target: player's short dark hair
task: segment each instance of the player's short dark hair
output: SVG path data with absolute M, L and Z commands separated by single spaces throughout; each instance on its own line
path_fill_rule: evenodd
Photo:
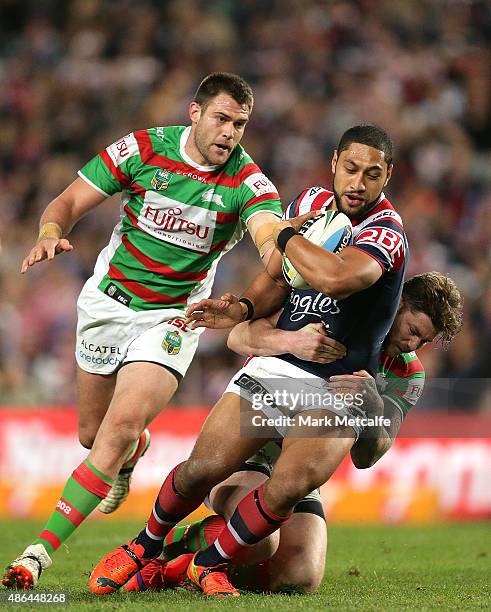
M 205 108 L 209 101 L 221 93 L 228 93 L 239 105 L 247 104 L 252 111 L 254 99 L 252 90 L 248 83 L 242 78 L 235 74 L 224 72 L 214 72 L 205 77 L 199 86 L 194 96 L 193 100 Z
M 340 140 L 337 149 L 338 156 L 343 151 L 347 150 L 352 143 L 360 143 L 374 148 L 383 152 L 385 161 L 389 167 L 392 162 L 393 154 L 393 144 L 391 139 L 387 132 L 378 126 L 370 124 L 363 124 L 354 126 L 345 131 Z
M 428 315 L 440 339 L 447 345 L 460 331 L 463 323 L 463 298 L 455 283 L 451 278 L 435 271 L 414 276 L 404 282 L 402 294 L 406 306 L 415 311 L 419 311 Z

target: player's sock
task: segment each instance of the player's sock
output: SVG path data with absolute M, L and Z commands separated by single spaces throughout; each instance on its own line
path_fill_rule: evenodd
M 210 546 L 219 535 L 227 523 L 221 516 L 215 515 L 211 515 L 202 520 L 186 525 L 180 525 L 173 528 L 166 536 L 164 540 L 164 544 L 163 553 L 166 559 L 172 559 L 182 554 L 200 551 Z
M 203 497 L 192 499 L 186 498 L 177 491 L 174 480 L 176 471 L 182 465 L 180 464 L 169 473 L 164 482 L 157 498 L 145 529 L 141 531 L 134 542 L 144 547 L 146 557 L 152 558 L 161 552 L 163 540 L 172 528 L 200 505 L 203 501 Z
M 66 483 L 55 509 L 40 535 L 33 543 L 42 543 L 51 555 L 75 530 L 81 523 L 97 506 L 106 496 L 112 487 L 112 480 L 104 475 L 87 460 L 76 468 Z
M 231 558 L 235 556 L 247 547 L 255 544 L 277 530 L 290 516 L 280 516 L 273 513 L 265 506 L 263 498 L 263 485 L 257 489 L 250 492 L 238 505 L 234 513 L 224 529 L 215 541 L 209 548 L 197 553 L 193 563 L 198 566 L 213 566 L 229 562 Z
M 121 468 L 122 470 L 134 467 L 135 465 L 148 448 L 150 437 L 149 431 L 145 429 L 140 435 L 141 436 L 137 439 L 128 453 L 123 464 Z
M 259 592 L 271 592 L 270 567 L 270 559 L 251 565 L 232 565 L 228 573 L 230 581 L 234 587 L 244 590 Z

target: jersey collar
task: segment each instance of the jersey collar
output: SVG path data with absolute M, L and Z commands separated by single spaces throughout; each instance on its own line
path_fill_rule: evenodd
M 216 169 L 220 166 L 216 165 L 202 165 L 198 164 L 191 159 L 185 150 L 185 146 L 187 143 L 191 129 L 191 126 L 187 126 L 183 132 L 180 139 L 180 154 L 184 161 L 190 166 L 198 170 L 206 172 L 217 170 Z
M 357 219 L 353 219 L 351 220 L 353 228 L 354 227 L 358 225 L 364 221 L 370 216 L 374 214 L 376 212 L 378 212 L 377 208 L 385 198 L 385 195 L 382 191 L 380 195 L 377 199 L 372 205 L 372 206 L 366 215 L 362 218 Z

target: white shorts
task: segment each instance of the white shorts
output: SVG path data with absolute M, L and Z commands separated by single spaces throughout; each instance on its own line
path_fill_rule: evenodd
M 142 311 L 135 311 L 120 303 L 99 290 L 92 276 L 84 285 L 77 302 L 78 319 L 76 345 L 76 361 L 80 368 L 87 372 L 106 375 L 113 373 L 126 363 L 144 361 L 163 365 L 175 374 L 179 381 L 185 374 L 197 349 L 199 337 L 204 328 L 192 330 L 184 324 L 185 316 L 181 309 L 165 309 Z
M 352 428 L 357 440 L 363 428 L 362 422 L 367 414 L 360 408 L 364 400 L 355 398 L 347 400 L 345 395 L 330 393 L 326 388 L 325 380 L 283 360 L 273 357 L 252 357 L 232 378 L 225 391 L 236 394 L 250 402 L 253 408 L 264 414 L 268 420 L 267 425 L 272 426 L 283 438 L 287 433 L 291 418 L 302 412 L 316 410 L 320 410 L 332 413 L 334 418 L 326 416 L 326 427 L 333 425 L 341 426 L 344 424 Z M 318 423 L 313 418 L 311 431 L 318 431 Z M 308 429 L 308 416 L 304 415 L 304 419 Z M 253 424 L 260 423 L 262 419 L 256 418 Z

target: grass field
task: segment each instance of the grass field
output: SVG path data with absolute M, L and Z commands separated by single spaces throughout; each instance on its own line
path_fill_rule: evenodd
M 329 534 L 330 542 L 326 575 L 319 592 L 311 595 L 278 595 L 270 596 L 245 594 L 238 600 L 211 600 L 187 591 L 133 594 L 118 593 L 108 596 L 94 596 L 88 590 L 87 581 L 90 570 L 100 556 L 135 534 L 140 525 L 100 521 L 85 524 L 56 555 L 55 564 L 42 577 L 39 588 L 43 590 L 63 590 L 69 593 L 69 610 L 126 610 L 134 606 L 141 610 L 216 610 L 226 608 L 242 610 L 295 610 L 299 609 L 376 610 L 408 609 L 415 610 L 439 610 L 491 609 L 489 586 L 491 573 L 490 526 L 486 523 L 427 527 L 332 527 Z M 35 522 L 0 522 L 3 543 L 0 549 L 0 563 L 3 567 L 18 554 L 40 530 L 41 526 Z M 40 605 L 30 606 L 8 605 L 9 609 L 40 609 Z

